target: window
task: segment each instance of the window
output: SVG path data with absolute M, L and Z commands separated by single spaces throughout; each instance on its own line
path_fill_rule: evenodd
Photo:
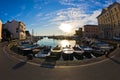
M 16 28 L 17 31 L 19 28 Z
M 16 28 L 16 33 L 18 33 L 19 28 Z
M 118 9 L 114 8 L 115 11 L 118 11 L 116 10 Z
M 18 33 L 18 31 L 15 32 Z

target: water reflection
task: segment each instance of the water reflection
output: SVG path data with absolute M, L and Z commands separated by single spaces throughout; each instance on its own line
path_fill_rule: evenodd
M 60 40 L 60 46 L 65 47 L 71 44 L 66 40 L 62 40 L 61 42 Z
M 73 49 L 70 48 L 72 47 L 77 44 L 80 45 L 89 45 L 87 44 L 86 44 L 80 40 L 75 40 L 77 41 L 73 40 L 65 40 L 67 39 L 63 40 L 50 39 L 46 37 L 46 38 L 41 39 L 43 40 L 38 41 L 38 44 L 41 46 L 50 46 L 53 48 L 50 50 L 54 49 L 54 51 L 51 51 L 51 55 L 57 56 L 55 58 L 55 60 L 80 60 L 93 58 L 98 57 L 103 55 L 100 55 L 100 54 L 96 52 L 90 51 L 90 48 L 88 52 L 88 48 L 87 47 L 87 51 L 81 52 L 81 49 L 77 50 L 79 49 L 74 47 Z M 60 49 L 55 49 L 57 45 L 65 48 L 62 48 L 62 51 L 60 47 Z M 67 45 L 68 47 L 66 47 Z M 68 46 L 72 46 L 70 47 Z M 60 52 L 57 52 L 58 51 Z
M 62 40 L 48 39 L 47 37 L 45 38 L 41 39 L 43 40 L 38 41 L 38 44 L 41 46 L 49 46 L 54 47 L 58 45 L 62 47 L 69 46 L 69 45 L 73 46 L 77 43 L 76 42 L 75 40 Z
M 60 46 L 63 47 L 70 46 L 68 45 L 74 46 L 76 42 L 73 40 L 61 40 L 60 42 Z

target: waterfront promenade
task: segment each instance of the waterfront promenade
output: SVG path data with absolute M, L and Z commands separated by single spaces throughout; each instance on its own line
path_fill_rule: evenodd
M 10 56 L 5 47 L 5 44 L 7 43 L 0 43 L 0 65 L 1 63 L 0 70 L 0 79 L 3 80 L 49 80 L 47 79 L 52 80 L 120 80 L 119 73 L 120 75 L 120 50 L 118 47 L 116 53 L 116 54 L 111 57 L 109 57 L 102 61 L 95 64 L 90 63 L 89 65 L 81 65 L 77 67 L 73 67 L 53 68 L 46 68 L 42 67 L 27 63 L 28 62 L 22 62 Z

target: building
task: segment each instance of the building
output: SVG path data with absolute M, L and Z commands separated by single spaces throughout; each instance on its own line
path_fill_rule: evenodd
M 2 21 L 0 19 L 0 43 L 2 39 Z
M 82 27 L 83 33 L 83 37 L 93 38 L 97 38 L 98 36 L 98 26 L 96 25 L 85 25 Z
M 105 39 L 113 39 L 115 37 L 120 37 L 120 4 L 118 2 L 114 2 L 114 3 L 110 5 L 106 8 L 102 9 L 102 10 L 101 14 L 97 17 L 98 21 L 99 31 L 99 37 Z
M 25 24 L 22 22 L 21 22 L 14 20 L 10 21 L 12 22 L 8 21 L 6 21 L 8 22 L 4 24 L 3 28 L 8 30 L 11 34 L 11 39 L 17 39 L 21 40 L 26 39 L 26 32 L 25 34 L 26 29 Z
M 75 36 L 79 38 L 81 38 L 83 35 L 82 28 L 79 28 L 79 29 L 75 31 Z

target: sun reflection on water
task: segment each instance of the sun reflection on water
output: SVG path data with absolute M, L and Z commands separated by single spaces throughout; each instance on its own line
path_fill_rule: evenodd
M 60 42 L 60 46 L 63 47 L 70 46 L 68 45 L 74 46 L 75 45 L 75 41 L 62 40 Z

